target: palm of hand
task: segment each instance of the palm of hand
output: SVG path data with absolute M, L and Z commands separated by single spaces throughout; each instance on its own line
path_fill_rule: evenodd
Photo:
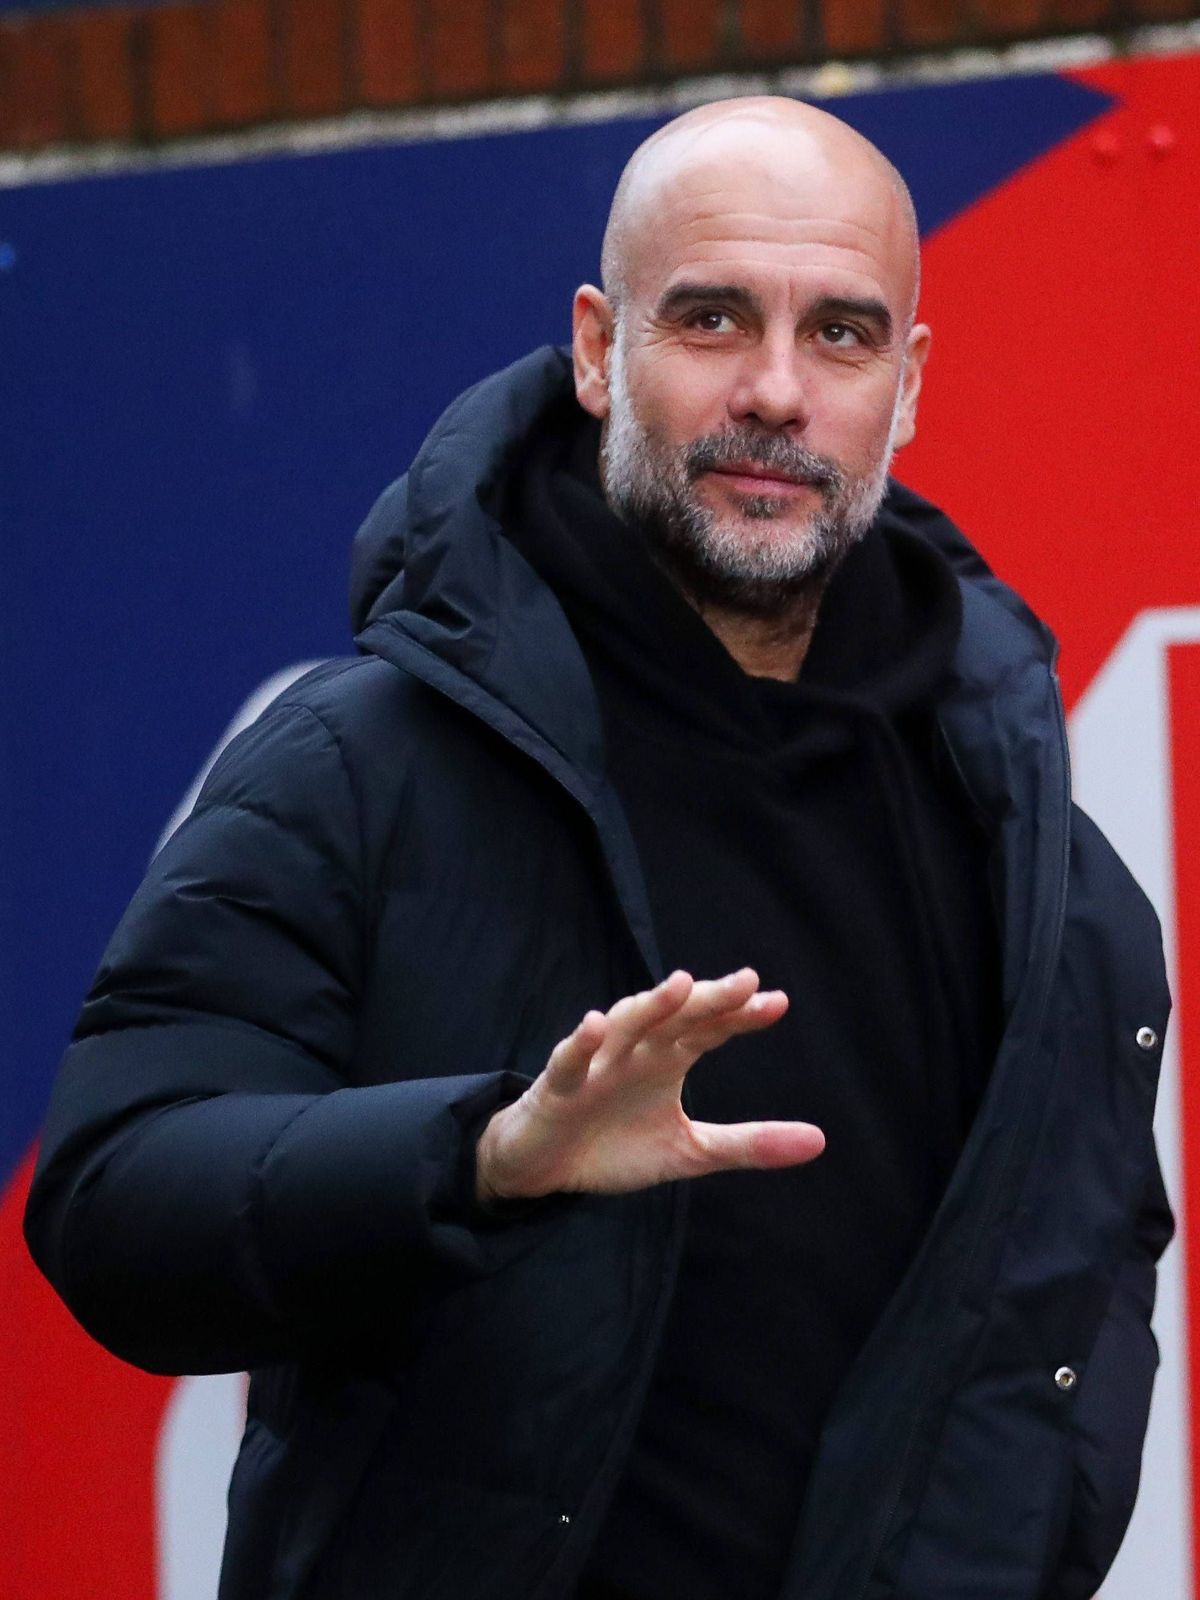
M 769 1122 L 722 1125 L 691 1121 L 680 1104 L 684 1078 L 699 1056 L 737 1034 L 770 1026 L 786 1011 L 787 998 L 779 992 L 759 992 L 757 975 L 747 968 L 721 979 L 698 982 L 678 971 L 653 990 L 621 999 L 607 1013 L 589 1012 L 574 1031 L 555 1048 L 544 1072 L 520 1099 L 496 1114 L 481 1137 L 477 1157 L 478 1189 L 482 1199 L 533 1197 L 562 1191 L 617 1193 L 734 1167 L 784 1166 L 811 1159 L 823 1149 L 823 1135 L 808 1123 Z

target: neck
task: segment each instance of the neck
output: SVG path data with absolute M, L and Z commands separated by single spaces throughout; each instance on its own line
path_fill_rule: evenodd
M 796 680 L 809 649 L 825 584 L 823 580 L 793 596 L 783 611 L 765 617 L 722 608 L 685 596 L 728 652 L 747 675 L 789 681 Z

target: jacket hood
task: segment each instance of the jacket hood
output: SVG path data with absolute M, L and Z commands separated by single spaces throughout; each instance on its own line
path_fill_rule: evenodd
M 571 762 L 599 781 L 603 768 L 595 700 L 579 646 L 554 595 L 503 532 L 497 509 L 502 484 L 546 414 L 573 394 L 571 361 L 566 349 L 546 346 L 470 388 L 454 401 L 431 430 L 407 474 L 384 491 L 354 539 L 350 593 L 351 617 L 361 648 L 393 658 L 399 649 L 411 666 L 414 645 L 504 705 Z M 891 478 L 879 516 L 880 527 L 918 536 L 939 551 L 961 582 L 1004 609 L 1010 621 L 1000 632 L 1011 642 L 1015 630 L 1025 636 L 1025 649 L 1050 665 L 1056 652 L 1053 637 L 1016 594 L 997 579 L 978 552 L 942 510 Z
M 547 346 L 465 392 L 445 411 L 421 448 L 408 474 L 384 492 L 356 537 L 352 561 L 351 614 L 360 648 L 396 662 L 468 707 L 538 759 L 589 805 L 603 782 L 603 752 L 595 694 L 579 647 L 554 596 L 505 536 L 489 502 L 549 402 L 571 382 L 566 353 Z
M 390 485 L 376 502 L 355 537 L 351 558 L 350 615 L 355 634 L 390 611 L 420 609 L 428 603 L 441 610 L 436 590 L 458 572 L 459 560 L 474 565 L 500 526 L 487 508 L 491 497 L 545 411 L 571 390 L 571 363 L 567 350 L 545 346 L 469 388 L 453 401 L 432 428 L 407 473 Z

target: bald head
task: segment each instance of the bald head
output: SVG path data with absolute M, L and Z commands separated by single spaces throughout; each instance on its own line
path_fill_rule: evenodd
M 765 181 L 784 220 L 807 205 L 833 210 L 875 233 L 908 291 L 903 295 L 909 323 L 915 313 L 919 276 L 919 246 L 915 210 L 904 178 L 882 152 L 847 124 L 814 106 L 782 97 L 747 97 L 699 106 L 672 120 L 638 147 L 624 169 L 615 192 L 604 237 L 601 266 L 604 291 L 617 310 L 653 260 L 665 212 L 686 185 L 701 224 L 707 196 L 714 194 L 718 181 L 736 186 L 743 177 L 761 192 Z

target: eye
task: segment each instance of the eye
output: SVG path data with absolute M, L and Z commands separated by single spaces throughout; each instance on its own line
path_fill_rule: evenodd
M 730 331 L 734 326 L 734 320 L 728 312 L 717 309 L 703 309 L 695 312 L 690 319 L 691 325 L 704 333 L 722 333 Z
M 828 343 L 840 348 L 850 348 L 863 342 L 860 333 L 850 325 L 839 322 L 832 322 L 824 325 L 820 330 L 823 338 Z

